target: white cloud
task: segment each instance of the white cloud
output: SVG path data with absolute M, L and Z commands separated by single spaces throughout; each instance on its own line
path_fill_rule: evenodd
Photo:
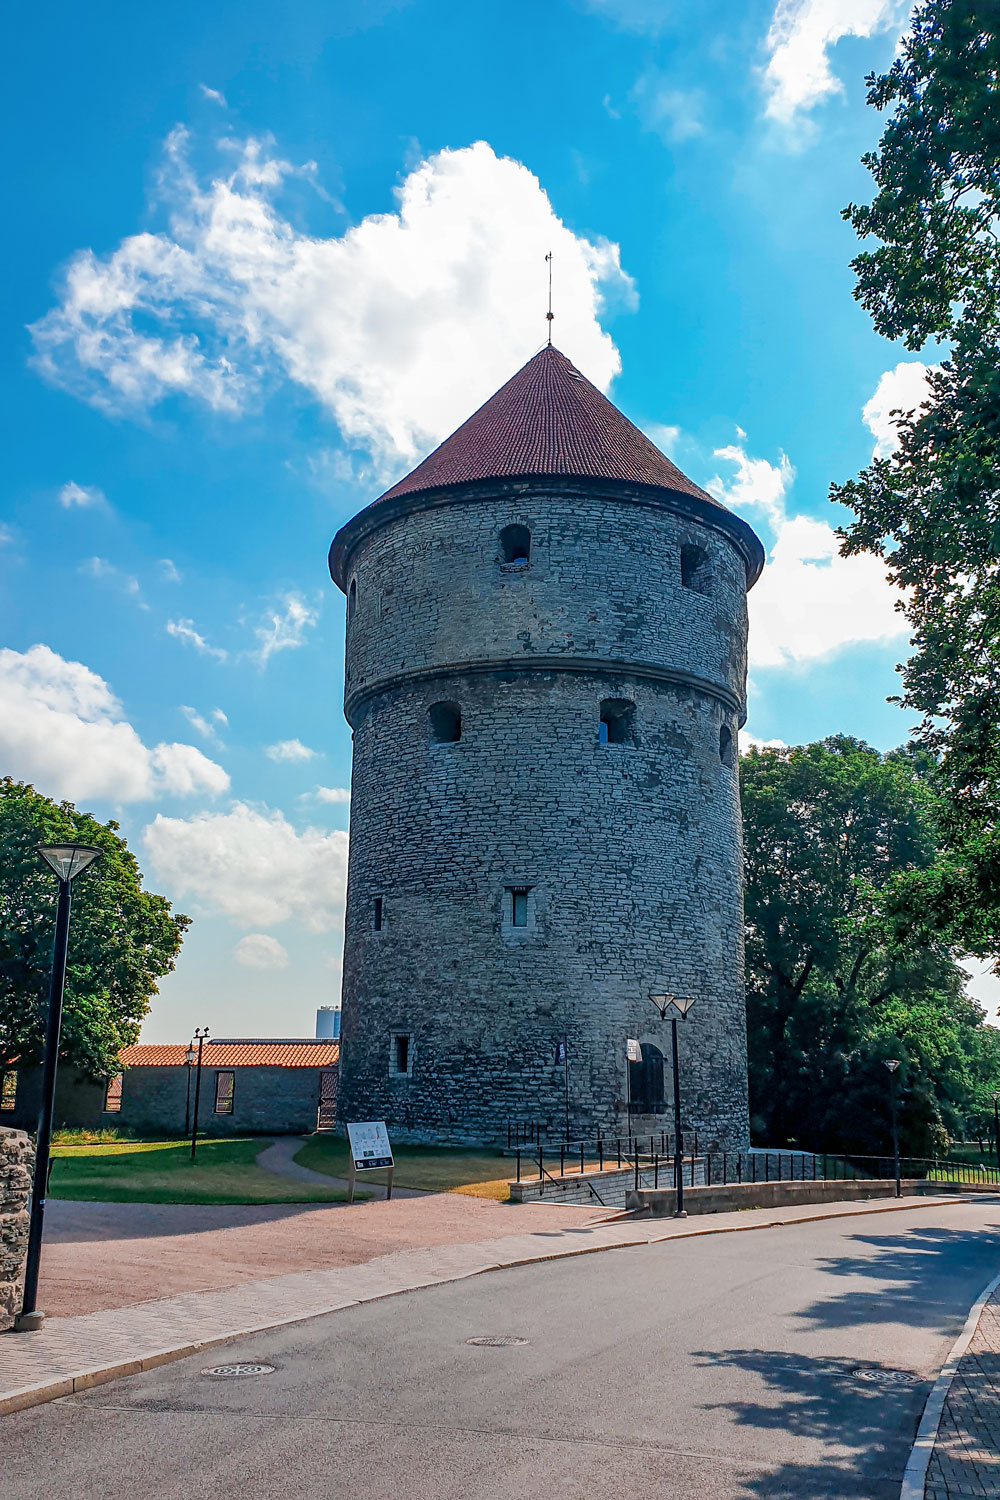
M 228 104 L 224 95 L 219 91 L 209 87 L 202 83 L 198 85 L 202 95 L 207 100 L 217 103 L 224 108 L 228 108 Z
M 88 577 L 120 588 L 126 594 L 137 600 L 143 610 L 150 607 L 140 600 L 141 589 L 136 577 L 126 574 L 105 559 L 94 555 L 78 564 L 78 571 Z
M 44 794 L 76 800 L 101 796 L 116 804 L 144 800 L 162 794 L 220 793 L 228 789 L 230 779 L 224 770 L 191 745 L 161 743 L 149 749 L 123 715 L 122 707 L 105 681 L 83 664 L 65 660 L 45 645 L 35 645 L 23 654 L 9 649 L 0 650 L 0 762 L 5 773 L 33 782 Z
M 967 973 L 966 992 L 985 1009 L 987 1022 L 996 1026 L 1000 1011 L 1000 977 L 994 971 L 990 961 L 970 957 L 960 960 L 961 966 Z
M 75 508 L 93 508 L 107 505 L 105 494 L 97 487 L 85 487 L 71 481 L 63 485 L 58 493 L 58 499 L 61 506 L 66 509 Z
M 617 348 L 598 320 L 607 297 L 635 300 L 631 280 L 622 270 L 616 244 L 576 235 L 558 218 L 538 180 L 522 163 L 496 155 L 486 142 L 439 152 L 414 167 L 396 189 L 397 212 L 370 215 L 338 237 L 320 238 L 303 233 L 278 212 L 274 199 L 288 176 L 310 174 L 274 156 L 262 141 L 243 142 L 236 166 L 202 184 L 187 165 L 185 133 L 171 136 L 160 195 L 170 211 L 168 232 L 131 235 L 108 257 L 81 250 L 69 265 L 62 302 L 33 327 L 36 365 L 47 378 L 110 412 L 140 412 L 179 392 L 219 411 L 239 411 L 262 382 L 282 376 L 302 386 L 326 406 L 349 444 L 365 447 L 389 473 L 411 463 L 455 427 L 521 364 L 544 339 L 545 253 L 555 252 L 557 343 L 603 389 L 621 367 Z
M 831 69 L 828 51 L 844 37 L 866 38 L 895 28 L 902 23 L 908 0 L 778 0 L 765 43 L 769 58 L 764 74 L 764 85 L 767 96 L 766 115 L 787 127 L 799 121 L 802 114 L 829 96 L 843 92 L 843 86 Z
M 260 933 L 252 933 L 241 939 L 234 949 L 235 961 L 246 967 L 264 970 L 278 970 L 286 968 L 289 960 L 287 950 L 273 937 Z
M 0 546 L 9 545 L 13 544 L 14 536 L 12 529 L 5 524 L 0 524 Z
M 162 575 L 165 581 L 173 583 L 178 583 L 182 581 L 182 576 L 173 561 L 167 557 L 159 560 L 159 563 Z
M 583 0 L 584 7 L 595 12 L 626 31 L 651 35 L 660 32 L 675 12 L 675 8 L 664 0 Z
M 273 608 L 266 613 L 264 621 L 253 632 L 259 644 L 256 650 L 249 653 L 261 668 L 265 667 L 271 656 L 279 651 L 301 647 L 304 643 L 305 631 L 317 623 L 318 611 L 313 608 L 298 594 L 290 593 L 283 598 L 283 607 Z
M 333 787 L 326 787 L 318 785 L 312 794 L 305 794 L 314 797 L 316 801 L 328 804 L 344 804 L 350 802 L 351 794 L 349 788 Z
M 928 372 L 934 368 L 919 361 L 900 361 L 894 368 L 883 373 L 872 396 L 865 405 L 862 413 L 864 422 L 876 439 L 872 458 L 887 458 L 898 446 L 897 418 L 893 417 L 892 412 L 911 413 L 929 397 Z
M 761 749 L 766 748 L 787 748 L 787 743 L 780 739 L 774 738 L 765 740 L 743 729 L 739 731 L 738 741 L 740 754 L 744 754 L 751 748 Z
M 292 919 L 316 933 L 341 924 L 346 883 L 347 832 L 307 828 L 299 834 L 280 811 L 266 811 L 237 802 L 227 814 L 202 812 L 187 820 L 158 815 L 142 834 L 147 856 L 159 879 L 180 897 L 192 897 L 207 914 L 220 914 L 245 927 L 269 926 Z
M 656 69 L 649 69 L 638 78 L 628 97 L 644 129 L 654 132 L 667 144 L 675 144 L 704 134 L 704 125 L 701 118 L 704 105 L 703 96 L 697 91 L 678 88 L 670 76 Z
M 658 423 L 650 423 L 644 425 L 643 429 L 651 441 L 664 453 L 669 457 L 673 456 L 676 451 L 682 437 L 682 432 L 680 426 Z
M 705 486 L 722 501 L 759 525 L 758 511 L 773 536 L 763 574 L 749 595 L 751 664 L 756 667 L 780 667 L 826 658 L 852 644 L 887 643 L 906 635 L 908 626 L 895 606 L 901 595 L 889 582 L 880 559 L 867 555 L 841 557 L 838 539 L 830 525 L 803 515 L 787 516 L 785 498 L 795 471 L 782 453 L 777 464 L 750 457 L 745 448 L 735 445 L 716 450 L 715 456 L 736 465 L 736 475 L 727 483 L 717 476 Z
M 308 747 L 297 739 L 291 739 L 278 742 L 265 748 L 265 755 L 273 761 L 282 762 L 300 762 L 309 760 L 318 755 L 316 751 Z
M 212 646 L 194 627 L 194 622 L 190 619 L 183 619 L 175 621 L 167 621 L 166 632 L 173 637 L 191 645 L 201 654 L 210 656 L 220 661 L 226 661 L 228 653 L 225 649 Z
M 192 706 L 182 705 L 181 710 L 193 728 L 209 742 L 216 745 L 222 745 L 216 726 L 225 726 L 229 723 L 226 716 L 220 708 L 212 710 L 208 718 L 199 713 Z

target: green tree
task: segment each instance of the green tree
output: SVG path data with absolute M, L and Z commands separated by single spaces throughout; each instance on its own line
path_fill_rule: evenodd
M 983 1012 L 964 992 L 962 972 L 948 943 L 896 918 L 891 900 L 901 881 L 933 868 L 938 855 L 935 820 L 937 799 L 925 771 L 925 756 L 903 750 L 883 755 L 857 740 L 842 735 L 799 748 L 753 750 L 740 761 L 746 871 L 747 1002 L 752 1114 L 757 1132 L 767 1142 L 876 1153 L 889 1149 L 887 1058 L 899 1057 L 903 1149 L 918 1156 L 941 1150 L 1000 1069 L 997 1053 L 981 1043 Z
M 929 374 L 928 399 L 916 413 L 898 414 L 899 450 L 875 461 L 854 480 L 831 489 L 831 498 L 851 508 L 857 517 L 842 533 L 845 553 L 870 552 L 884 559 L 890 576 L 904 591 L 901 604 L 912 628 L 913 654 L 902 669 L 902 704 L 922 715 L 917 739 L 933 755 L 946 797 L 941 823 L 950 852 L 931 883 L 914 882 L 915 910 L 932 911 L 970 951 L 996 954 L 1000 947 L 1000 9 L 993 0 L 931 0 L 918 6 L 890 72 L 868 78 L 868 101 L 876 110 L 890 112 L 878 149 L 863 159 L 875 179 L 877 193 L 869 206 L 849 205 L 844 214 L 868 245 L 851 264 L 857 275 L 856 293 L 880 333 L 919 353 L 930 340 L 946 345 Z
M 113 821 L 103 824 L 67 803 L 57 804 L 24 785 L 7 778 L 0 780 L 0 1064 L 38 1062 L 42 1053 L 58 884 L 34 851 L 41 843 L 80 842 L 102 848 L 102 857 L 74 882 L 72 922 L 60 1056 L 90 1077 L 100 1078 L 116 1071 L 118 1050 L 136 1041 L 158 978 L 172 970 L 189 918 L 172 912 L 168 900 L 143 889 L 140 868 Z

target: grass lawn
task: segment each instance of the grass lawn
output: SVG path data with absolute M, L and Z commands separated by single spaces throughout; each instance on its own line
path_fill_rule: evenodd
M 473 1149 L 394 1145 L 394 1186 L 441 1192 L 455 1192 L 507 1202 L 509 1195 L 508 1181 L 514 1176 L 515 1162 L 495 1151 Z M 347 1141 L 338 1136 L 323 1134 L 310 1137 L 294 1159 L 300 1164 L 335 1177 L 345 1177 L 349 1164 Z M 371 1172 L 372 1183 L 384 1183 L 385 1172 Z
M 54 1146 L 50 1186 L 50 1197 L 91 1201 L 204 1204 L 222 1205 L 345 1201 L 344 1190 L 282 1179 L 256 1166 L 255 1158 L 269 1143 L 267 1138 L 198 1141 L 196 1162 L 190 1162 L 190 1143 L 173 1141 L 117 1141 L 110 1143 Z

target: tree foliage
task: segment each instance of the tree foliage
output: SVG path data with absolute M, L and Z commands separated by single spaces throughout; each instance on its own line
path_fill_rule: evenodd
M 983 1110 L 990 1089 L 1000 1077 L 1000 1035 L 983 1026 L 983 1011 L 963 993 L 963 973 L 945 940 L 895 920 L 891 899 L 901 882 L 934 869 L 937 858 L 936 799 L 920 752 L 898 751 L 885 756 L 853 738 L 839 736 L 801 748 L 752 750 L 741 762 L 746 872 L 747 1001 L 752 1114 L 758 1135 L 767 1143 L 877 1153 L 889 1148 L 889 1057 L 900 1059 L 901 1138 L 904 1151 L 917 1156 L 940 1152 L 968 1115 Z
M 917 412 L 897 414 L 900 447 L 889 458 L 876 458 L 854 481 L 832 487 L 831 497 L 854 510 L 856 519 L 842 532 L 845 553 L 869 552 L 884 558 L 890 576 L 904 591 L 903 606 L 912 629 L 913 654 L 902 669 L 902 704 L 921 715 L 918 740 L 933 756 L 945 795 L 941 825 L 951 854 L 931 884 L 913 887 L 969 950 L 984 953 L 1000 951 L 1000 232 L 1000 9 L 993 0 L 930 0 L 918 7 L 890 72 L 868 78 L 868 101 L 878 111 L 891 111 L 878 150 L 864 157 L 878 190 L 870 206 L 849 205 L 844 214 L 868 245 L 851 264 L 857 275 L 856 293 L 880 333 L 918 352 L 931 340 L 947 345 L 930 373 L 928 399 Z
M 74 881 L 71 931 L 61 1049 L 61 1057 L 90 1077 L 98 1078 L 117 1071 L 117 1051 L 136 1041 L 158 979 L 172 969 L 190 919 L 172 912 L 168 900 L 143 889 L 138 865 L 113 821 L 103 824 L 67 803 L 56 804 L 30 787 L 7 778 L 0 780 L 0 1064 L 38 1062 L 42 1053 L 58 889 L 56 879 L 35 853 L 39 843 L 81 842 L 102 848 L 102 857 Z

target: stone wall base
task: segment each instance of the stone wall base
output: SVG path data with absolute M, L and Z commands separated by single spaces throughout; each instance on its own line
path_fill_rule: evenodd
M 10 1328 L 22 1304 L 21 1289 L 28 1236 L 29 1215 L 28 1211 L 34 1155 L 33 1142 L 25 1132 L 0 1127 L 0 1331 Z

